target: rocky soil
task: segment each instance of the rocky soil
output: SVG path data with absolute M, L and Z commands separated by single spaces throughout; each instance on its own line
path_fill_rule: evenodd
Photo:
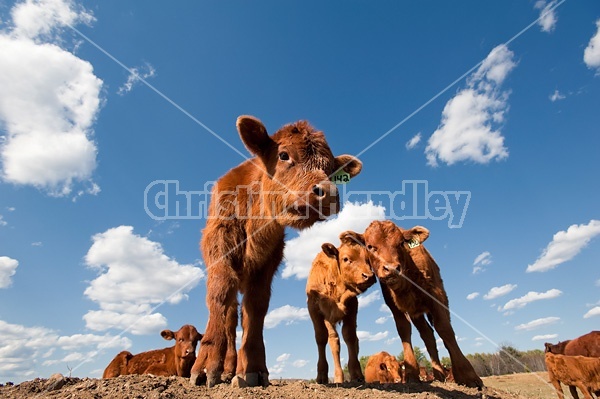
M 272 380 L 270 387 L 234 388 L 229 385 L 221 384 L 211 389 L 201 386 L 190 386 L 188 379 L 179 377 L 157 377 L 149 375 L 129 375 L 110 379 L 72 378 L 56 374 L 47 379 L 38 378 L 15 385 L 10 383 L 0 384 L 0 399 L 23 399 L 37 398 L 72 399 L 95 399 L 102 398 L 125 399 L 166 399 L 185 398 L 230 399 L 260 398 L 265 399 L 430 399 L 440 398 L 461 399 L 517 399 L 523 396 L 492 388 L 485 388 L 481 391 L 464 387 L 451 383 L 390 384 L 386 385 L 374 384 L 353 384 L 349 383 L 321 385 L 303 380 Z

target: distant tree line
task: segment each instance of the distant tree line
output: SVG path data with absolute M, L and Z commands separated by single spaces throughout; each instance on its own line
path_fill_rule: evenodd
M 479 376 L 487 376 L 529 372 L 546 371 L 544 351 L 539 349 L 524 351 L 520 351 L 509 345 L 502 345 L 498 352 L 490 354 L 484 353 L 478 353 L 465 355 L 471 363 Z
M 478 353 L 465 355 L 467 359 L 471 362 L 477 374 L 481 377 L 516 373 L 546 371 L 544 356 L 544 351 L 538 349 L 525 351 L 520 351 L 510 345 L 502 345 L 496 353 Z M 419 365 L 430 371 L 432 367 L 430 362 L 423 351 L 415 345 L 414 350 L 415 356 Z M 443 357 L 439 360 L 445 368 L 451 367 L 451 362 L 449 357 Z M 361 367 L 364 372 L 369 356 L 361 356 L 359 359 Z M 404 354 L 402 351 L 397 357 L 400 362 L 404 359 Z M 348 372 L 347 363 L 344 368 L 344 373 Z

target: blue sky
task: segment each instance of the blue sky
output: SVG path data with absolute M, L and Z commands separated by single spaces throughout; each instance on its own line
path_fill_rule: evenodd
M 113 2 L 46 0 L 1 3 L 0 12 L 0 381 L 20 381 L 60 373 L 97 378 L 115 354 L 124 348 L 134 353 L 170 345 L 159 336 L 160 330 L 192 323 L 202 332 L 206 324 L 205 275 L 198 244 L 205 221 L 199 213 L 175 215 L 176 201 L 164 210 L 155 205 L 162 186 L 177 201 L 176 190 L 195 193 L 200 206 L 210 183 L 248 157 L 235 129 L 237 115 L 254 114 L 273 132 L 284 124 L 304 118 L 325 133 L 334 154 L 355 154 L 364 162 L 363 172 L 341 189 L 344 205 L 341 214 L 300 233 L 288 230 L 286 257 L 274 282 L 265 335 L 270 377 L 315 378 L 317 351 L 306 307 L 305 282 L 311 261 L 323 242 L 338 244 L 337 235 L 344 229 L 362 230 L 373 219 L 390 218 L 404 228 L 422 224 L 432 232 L 426 244 L 441 268 L 458 342 L 465 353 L 494 352 L 499 345 L 510 344 L 521 350 L 543 349 L 543 343 L 573 338 L 598 328 L 600 319 L 599 204 L 600 4 L 596 1 L 467 1 L 457 7 L 447 2 L 253 2 Z M 362 356 L 384 350 L 398 355 L 402 348 L 377 284 L 361 296 L 358 325 Z M 417 335 L 413 344 L 424 347 Z

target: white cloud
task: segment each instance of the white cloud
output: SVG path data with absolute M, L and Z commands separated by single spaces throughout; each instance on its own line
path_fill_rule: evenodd
M 38 366 L 55 364 L 74 360 L 79 350 L 90 350 L 91 355 L 104 348 L 131 348 L 131 341 L 127 338 L 109 335 L 99 336 L 91 334 L 67 336 L 59 336 L 55 331 L 42 327 L 29 327 L 13 324 L 0 320 L 0 375 L 4 378 L 26 379 L 39 374 Z
M 102 349 L 117 348 L 127 349 L 131 347 L 132 344 L 129 338 L 119 336 L 103 335 L 103 336 L 92 334 L 75 334 L 71 336 L 62 336 L 57 339 L 57 345 L 65 350 L 73 350 L 91 345 L 96 346 Z
M 490 252 L 486 251 L 476 257 L 473 263 L 473 265 L 487 265 L 491 263 L 491 256 Z
M 135 67 L 130 69 L 130 74 L 127 80 L 124 85 L 119 88 L 117 94 L 122 95 L 130 92 L 136 84 L 141 81 L 155 76 L 156 75 L 156 71 L 153 66 L 147 63 L 140 67 Z
M 204 276 L 204 272 L 199 268 L 192 265 L 182 265 L 165 255 L 161 245 L 144 237 L 134 234 L 132 226 L 120 226 L 93 236 L 93 244 L 85 257 L 86 264 L 100 272 L 99 276 L 90 283 L 84 294 L 100 306 L 100 310 L 88 312 L 84 317 L 87 327 L 100 332 L 111 328 L 120 329 L 131 329 L 132 334 L 150 334 L 166 326 L 166 319 L 159 313 L 153 313 L 152 306 L 164 303 L 176 304 L 187 298 L 186 293 L 195 287 Z
M 534 335 L 536 336 L 532 337 L 532 341 L 537 341 L 542 340 L 547 341 L 556 339 L 558 336 L 558 334 L 547 334 L 545 335 Z
M 379 308 L 379 311 L 385 313 L 390 317 L 392 316 L 392 313 L 390 309 L 387 304 L 383 303 L 382 303 Z
M 111 329 L 123 329 L 135 335 L 153 334 L 157 331 L 167 326 L 167 320 L 162 314 L 158 313 L 147 314 L 141 313 L 125 313 L 107 310 L 88 311 L 83 317 L 87 328 L 96 331 L 105 331 Z M 146 311 L 151 312 L 151 308 L 147 306 Z
M 597 306 L 591 309 L 587 312 L 585 314 L 583 317 L 584 318 L 589 318 L 595 316 L 600 316 L 600 306 Z
M 54 31 L 81 23 L 90 24 L 94 19 L 93 15 L 81 7 L 77 6 L 70 0 L 26 0 L 14 6 L 11 12 L 12 20 L 14 27 L 12 32 L 15 36 L 33 39 L 51 35 Z
M 545 318 L 541 318 L 533 320 L 527 323 L 521 324 L 516 326 L 514 330 L 523 330 L 528 331 L 532 330 L 549 325 L 553 324 L 559 321 L 561 319 L 558 317 L 547 317 Z
M 285 370 L 285 364 L 283 363 L 278 363 L 274 365 L 270 367 L 269 368 L 269 373 L 275 377 L 276 376 L 282 375 Z
M 375 320 L 376 325 L 377 324 L 383 324 L 390 318 L 388 317 L 380 317 Z
M 538 21 L 537 21 L 541 28 L 542 32 L 552 32 L 555 28 L 557 21 L 557 17 L 555 9 L 556 3 L 559 1 L 554 0 L 547 2 L 544 0 L 539 0 L 534 4 L 535 9 L 540 9 L 540 17 Z
M 588 68 L 593 69 L 595 68 L 597 74 L 600 74 L 600 18 L 596 22 L 597 29 L 595 34 L 590 40 L 587 46 L 584 51 L 584 61 Z
M 340 213 L 325 221 L 318 223 L 307 229 L 300 231 L 298 237 L 292 239 L 286 242 L 284 254 L 285 267 L 282 272 L 282 278 L 289 278 L 295 275 L 297 279 L 304 279 L 308 277 L 313 260 L 320 251 L 323 243 L 330 242 L 337 246 L 340 244 L 339 237 L 340 233 L 347 230 L 352 230 L 356 232 L 362 233 L 372 220 L 381 220 L 385 218 L 385 208 L 369 202 L 361 204 L 356 203 L 345 203 Z
M 512 291 L 518 286 L 516 285 L 511 284 L 507 284 L 499 287 L 494 287 L 490 289 L 488 293 L 483 296 L 483 299 L 488 300 L 490 300 L 506 295 Z
M 518 309 L 522 308 L 531 302 L 547 299 L 552 299 L 557 297 L 561 295 L 563 291 L 556 289 L 552 289 L 542 293 L 530 291 L 525 295 L 519 298 L 513 299 L 509 301 L 502 307 L 498 310 L 504 311 L 514 309 Z
M 486 251 L 477 256 L 474 261 L 473 264 L 473 274 L 476 274 L 480 272 L 485 271 L 485 267 L 483 266 L 486 266 L 492 263 L 491 259 L 491 255 L 490 252 Z
M 38 246 L 43 246 L 43 243 L 38 241 L 39 242 L 33 242 L 32 241 L 31 246 L 40 247 Z
M 528 265 L 526 271 L 531 272 L 538 271 L 542 272 L 550 270 L 565 262 L 570 260 L 576 256 L 579 252 L 589 244 L 590 240 L 600 233 L 600 221 L 596 220 L 592 220 L 586 225 L 572 225 L 565 231 L 560 231 L 553 236 L 553 239 L 544 250 L 542 254 L 532 265 Z
M 555 90 L 555 91 L 551 96 L 550 94 L 549 99 L 553 102 L 567 98 L 566 97 L 566 96 L 562 94 L 557 90 Z
M 377 290 L 367 295 L 362 294 L 358 296 L 358 309 L 362 309 L 369 306 L 371 304 L 381 299 L 381 294 L 379 290 Z
M 513 59 L 513 53 L 503 44 L 493 49 L 475 73 L 469 77 L 466 88 L 462 90 L 445 105 L 442 115 L 442 123 L 429 139 L 425 152 L 430 166 L 437 166 L 439 161 L 451 165 L 457 162 L 468 161 L 485 164 L 493 160 L 500 160 L 508 157 L 508 152 L 504 144 L 504 138 L 499 129 L 508 108 L 508 92 L 503 92 L 498 89 L 507 75 L 516 65 Z
M 282 354 L 276 358 L 277 363 L 269 368 L 269 371 L 274 375 L 280 375 L 284 372 L 286 364 L 289 359 L 291 355 L 288 353 L 284 353 Z
M 6 256 L 0 256 L 0 289 L 9 287 L 13 283 L 11 278 L 16 272 L 19 262 L 16 260 Z
M 595 285 L 600 287 L 600 279 L 598 279 L 597 281 L 596 279 Z
M 472 293 L 468 295 L 467 295 L 466 299 L 468 300 L 472 300 L 478 297 L 481 294 L 478 292 L 474 292 Z
M 276 361 L 279 362 L 283 362 L 287 361 L 290 357 L 291 355 L 288 353 L 284 353 L 282 354 L 276 358 Z
M 388 335 L 388 331 L 379 332 L 375 334 L 371 334 L 370 332 L 364 331 L 357 331 L 357 336 L 360 342 L 361 341 L 365 341 L 363 342 L 372 341 L 379 341 L 385 339 Z
M 305 366 L 309 363 L 307 360 L 302 359 L 298 359 L 293 362 L 292 365 L 297 368 L 301 368 Z
M 2 219 L 4 219 L 3 215 L 0 215 L 0 226 L 6 226 L 8 223 L 4 220 Z
M 71 352 L 67 354 L 67 355 L 60 359 L 51 360 L 47 360 L 42 363 L 43 366 L 51 366 L 62 363 L 66 363 L 68 365 L 71 361 L 71 365 L 74 362 L 78 363 L 82 362 L 85 363 L 88 355 L 83 353 L 77 352 Z
M 419 132 L 409 140 L 406 144 L 406 148 L 409 150 L 413 149 L 421 140 L 421 133 Z
M 299 308 L 292 306 L 288 305 L 284 305 L 271 311 L 266 315 L 264 323 L 264 328 L 267 329 L 273 328 L 283 322 L 287 325 L 291 324 L 297 321 L 306 320 L 310 319 L 309 318 L 308 308 Z
M 64 0 L 30 0 L 17 4 L 12 10 L 12 31 L 0 31 L 0 88 L 0 122 L 6 134 L 0 147 L 1 179 L 14 184 L 30 185 L 47 190 L 51 195 L 62 196 L 70 194 L 75 182 L 79 182 L 86 187 L 92 185 L 91 176 L 96 166 L 96 146 L 92 139 L 92 127 L 100 107 L 100 90 L 103 82 L 94 75 L 92 65 L 60 47 L 57 43 L 46 41 L 52 33 L 67 25 L 92 21 L 91 15 L 83 10 L 76 10 L 72 2 Z

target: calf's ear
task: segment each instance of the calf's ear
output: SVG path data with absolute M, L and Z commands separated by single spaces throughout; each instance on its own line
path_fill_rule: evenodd
M 341 169 L 350 175 L 351 178 L 354 177 L 360 173 L 362 169 L 362 163 L 359 159 L 355 157 L 350 155 L 345 154 L 335 157 L 334 171 Z
M 406 241 L 410 241 L 414 238 L 416 238 L 417 239 L 419 243 L 423 243 L 429 236 L 429 230 L 426 228 L 422 226 L 416 226 L 408 230 L 404 230 L 403 233 L 404 238 Z
M 363 235 L 355 232 L 353 231 L 346 231 L 342 233 L 341 233 L 339 237 L 342 243 L 345 244 L 357 244 L 363 246 L 365 245 L 365 240 Z
M 325 243 L 321 246 L 322 250 L 328 257 L 337 259 L 339 253 L 337 249 L 333 244 L 329 243 Z
M 175 338 L 175 334 L 173 331 L 169 330 L 164 330 L 159 334 L 166 340 L 171 340 Z
M 379 366 L 382 371 L 387 371 L 387 367 L 385 363 L 380 363 L 380 365 Z
M 260 120 L 252 116 L 244 115 L 238 117 L 236 124 L 239 133 L 243 143 L 251 153 L 260 157 L 264 157 L 275 144 L 268 134 L 266 128 Z

